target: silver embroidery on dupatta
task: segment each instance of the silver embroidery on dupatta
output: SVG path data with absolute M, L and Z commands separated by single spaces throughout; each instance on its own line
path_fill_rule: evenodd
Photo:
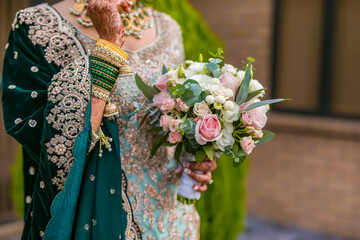
M 28 34 L 30 39 L 34 45 L 40 45 L 45 48 L 45 56 L 48 62 L 52 62 L 64 68 L 59 73 L 53 76 L 50 86 L 48 88 L 48 101 L 52 102 L 54 105 L 46 119 L 53 128 L 59 130 L 60 133 L 51 138 L 49 142 L 45 143 L 47 150 L 49 160 L 57 166 L 57 175 L 52 179 L 52 183 L 57 186 L 58 190 L 62 190 L 66 181 L 67 176 L 73 164 L 74 160 L 72 150 L 76 137 L 82 129 L 85 123 L 85 113 L 90 97 L 91 78 L 89 72 L 89 63 L 88 58 L 81 44 L 75 36 L 75 32 L 73 28 L 62 21 L 60 16 L 48 5 L 43 4 L 37 6 L 25 9 L 18 12 L 18 22 L 29 25 L 29 30 Z

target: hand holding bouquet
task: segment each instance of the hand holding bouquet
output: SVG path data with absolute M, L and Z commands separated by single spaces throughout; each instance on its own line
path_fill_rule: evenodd
M 151 154 L 154 155 L 157 149 L 162 145 L 176 145 L 175 154 L 175 159 L 180 161 L 180 156 L 185 154 L 193 157 L 195 161 L 200 162 L 204 160 L 206 156 L 211 160 L 218 156 L 223 159 L 232 159 L 235 168 L 241 164 L 257 145 L 264 143 L 272 139 L 274 134 L 263 129 L 267 121 L 267 113 L 270 104 L 283 101 L 286 99 L 276 99 L 263 101 L 259 100 L 265 95 L 265 90 L 259 82 L 253 79 L 253 65 L 254 59 L 249 58 L 243 69 L 238 69 L 229 64 L 223 64 L 224 59 L 222 55 L 223 51 L 220 48 L 216 54 L 211 53 L 213 57 L 207 62 L 203 62 L 201 54 L 198 62 L 187 61 L 185 68 L 181 63 L 178 68 L 172 69 L 163 68 L 163 73 L 154 86 L 149 86 L 142 81 L 140 77 L 136 75 L 136 83 L 146 97 L 153 101 L 145 118 L 152 115 L 155 119 L 149 124 L 153 125 L 152 131 L 156 131 L 160 134 L 153 146 Z M 191 188 L 196 182 L 191 182 L 184 172 L 180 184 L 179 193 L 181 199 L 187 202 L 194 202 L 188 199 L 197 199 L 201 196 Z

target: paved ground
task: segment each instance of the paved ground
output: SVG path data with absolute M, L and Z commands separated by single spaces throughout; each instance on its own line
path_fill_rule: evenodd
M 245 232 L 240 236 L 239 236 L 238 240 L 346 240 L 344 239 L 338 238 L 301 230 L 294 228 L 284 227 L 280 226 L 264 221 L 259 220 L 248 216 L 247 220 L 247 228 Z M 20 234 L 18 233 L 16 234 L 10 235 L 7 237 L 1 237 L 0 235 L 0 240 L 20 240 Z
M 247 221 L 247 228 L 245 232 L 240 236 L 239 236 L 238 240 L 346 240 L 344 239 L 338 238 L 319 234 L 307 231 L 300 230 L 295 228 L 285 227 L 279 226 L 268 222 L 255 219 L 249 216 L 246 221 Z

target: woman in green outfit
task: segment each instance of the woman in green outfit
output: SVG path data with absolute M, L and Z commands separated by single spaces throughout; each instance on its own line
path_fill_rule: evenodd
M 147 101 L 136 87 L 134 79 L 135 72 L 149 82 L 154 82 L 161 74 L 161 66 L 174 66 L 184 61 L 184 53 L 180 29 L 177 23 L 167 15 L 145 7 L 135 0 L 131 3 L 127 0 L 99 0 L 81 1 L 65 0 L 53 6 L 43 4 L 19 11 L 14 21 L 6 50 L 2 86 L 2 100 L 6 130 L 23 146 L 25 189 L 25 223 L 22 239 L 194 239 L 198 239 L 199 223 L 198 215 L 193 206 L 187 206 L 176 201 L 178 174 L 183 169 L 178 169 L 169 149 L 162 148 L 154 158 L 149 158 L 152 139 L 146 128 L 138 128 L 139 122 L 146 110 L 139 107 Z M 204 193 L 211 178 L 211 173 L 216 167 L 215 161 L 206 161 L 202 164 L 190 164 L 187 169 L 188 174 L 198 182 L 193 188 Z M 195 170 L 205 171 L 199 175 Z M 67 13 L 70 7 L 72 15 Z

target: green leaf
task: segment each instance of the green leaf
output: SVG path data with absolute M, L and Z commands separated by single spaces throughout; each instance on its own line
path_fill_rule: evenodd
M 248 94 L 249 86 L 251 79 L 251 71 L 252 73 L 251 66 L 253 65 L 249 64 L 248 64 L 246 68 L 245 76 L 243 81 L 242 82 L 240 86 L 240 91 L 239 89 L 238 94 L 236 98 L 236 102 L 239 106 L 240 105 L 246 101 Z
M 180 157 L 182 150 L 182 145 L 184 144 L 180 143 L 176 146 L 174 156 L 174 159 L 178 162 L 180 162 Z
M 142 119 L 139 124 L 139 128 L 138 126 L 139 130 L 141 127 L 147 119 L 148 115 L 149 117 L 150 112 L 147 112 Z
M 216 71 L 212 71 L 212 74 L 214 78 L 219 78 L 221 76 L 221 72 L 218 70 L 214 70 Z
M 262 92 L 266 90 L 264 89 L 260 89 L 249 93 L 248 94 L 246 101 L 249 101 L 261 93 Z
M 155 140 L 155 141 L 152 147 L 151 152 L 150 158 L 152 158 L 155 154 L 161 145 L 166 141 L 167 135 L 168 134 L 161 136 Z
M 195 84 L 200 85 L 199 82 L 193 79 L 190 79 L 186 80 L 183 84 L 185 87 L 186 85 L 190 86 L 190 84 Z
M 220 63 L 223 61 L 221 59 L 217 58 L 209 60 L 209 62 L 216 64 Z
M 263 135 L 264 133 L 263 137 L 254 145 L 260 145 L 270 141 L 271 140 L 275 137 L 275 133 L 271 132 L 272 131 L 263 130 Z
M 235 158 L 233 158 L 233 165 L 236 169 L 238 167 L 245 161 L 246 157 L 246 153 L 242 150 L 241 150 L 239 151 L 238 151 Z
M 260 102 L 256 102 L 252 104 L 245 108 L 245 111 L 248 111 L 252 109 L 266 105 L 280 102 L 290 100 L 292 99 L 271 99 L 269 100 L 262 101 Z
M 162 69 L 162 73 L 164 76 L 167 72 L 168 74 L 168 70 L 165 65 L 163 65 Z
M 143 82 L 143 81 L 137 73 L 135 76 L 135 80 L 137 85 L 139 88 L 147 98 L 152 99 L 154 96 L 155 95 L 159 93 L 160 92 L 156 89 L 150 86 Z
M 218 64 L 212 63 L 211 62 L 205 65 L 208 70 L 213 71 L 214 71 L 220 68 L 220 66 Z
M 147 133 L 154 132 L 158 132 L 164 129 L 161 127 L 153 127 L 149 129 L 148 128 Z
M 191 83 L 190 86 L 190 90 L 192 90 L 194 98 L 195 97 L 196 97 L 200 95 L 202 91 L 202 89 L 200 85 L 199 84 L 195 84 Z
M 210 160 L 213 160 L 214 156 L 214 151 L 213 144 L 208 144 L 203 147 L 203 148 L 207 156 Z
M 199 150 L 201 151 L 197 151 L 195 155 L 195 159 L 197 163 L 201 163 L 204 159 L 206 155 L 205 151 L 203 150 Z

